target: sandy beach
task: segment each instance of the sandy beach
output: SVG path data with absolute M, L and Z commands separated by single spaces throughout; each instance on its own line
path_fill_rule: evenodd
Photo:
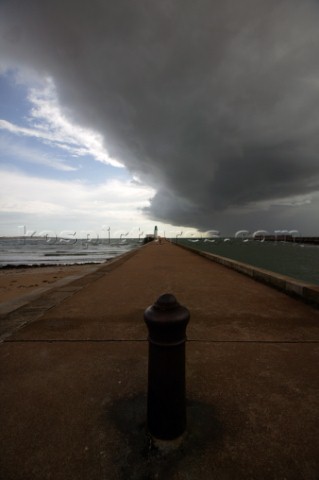
M 17 268 L 0 269 L 0 303 L 16 299 L 31 293 L 40 288 L 54 286 L 54 283 L 66 277 L 81 276 L 91 271 L 97 267 L 97 265 L 86 265 L 58 266 L 25 267 Z

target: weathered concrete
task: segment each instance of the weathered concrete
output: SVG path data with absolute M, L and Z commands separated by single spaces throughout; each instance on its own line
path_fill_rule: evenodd
M 151 243 L 124 260 L 102 266 L 89 280 L 84 277 L 69 285 L 68 296 L 61 300 L 58 290 L 52 292 L 51 301 L 55 298 L 60 302 L 41 312 L 41 317 L 12 334 L 0 346 L 0 425 L 0 478 L 4 480 L 157 479 L 302 479 L 317 480 L 319 475 L 318 363 L 319 357 L 319 311 L 247 277 L 173 245 Z M 151 449 L 145 430 L 147 377 L 147 333 L 143 318 L 144 309 L 165 292 L 172 292 L 191 312 L 187 350 L 188 434 L 179 450 L 163 455 Z M 40 308 L 48 300 L 45 296 L 19 310 Z

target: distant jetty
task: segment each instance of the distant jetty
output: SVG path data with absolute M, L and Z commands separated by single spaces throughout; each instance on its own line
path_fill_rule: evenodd
M 262 241 L 272 241 L 289 242 L 303 244 L 310 244 L 319 245 L 319 237 L 306 237 L 302 236 L 298 237 L 294 236 L 287 234 L 289 235 L 259 235 L 254 237 L 255 240 Z

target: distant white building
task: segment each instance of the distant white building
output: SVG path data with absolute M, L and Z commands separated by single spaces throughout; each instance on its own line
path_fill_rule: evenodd
M 144 243 L 147 243 L 158 239 L 158 229 L 156 225 L 154 229 L 154 234 L 146 234 L 146 235 L 144 239 Z

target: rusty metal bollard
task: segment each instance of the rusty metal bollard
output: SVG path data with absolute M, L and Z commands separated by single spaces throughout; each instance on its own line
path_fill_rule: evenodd
M 159 297 L 155 304 L 147 308 L 144 313 L 144 319 L 148 327 L 149 335 L 148 389 L 147 412 L 147 419 L 148 429 L 153 438 L 161 440 L 172 440 L 182 436 L 186 429 L 185 355 L 186 328 L 190 317 L 188 309 L 180 305 L 172 294 L 164 294 Z

